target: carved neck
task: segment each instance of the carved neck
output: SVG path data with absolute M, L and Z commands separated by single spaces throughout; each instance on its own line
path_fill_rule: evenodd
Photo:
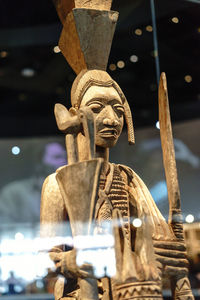
M 103 164 L 103 168 L 102 172 L 106 174 L 109 167 L 109 163 L 108 165 L 109 159 L 109 148 L 105 148 L 97 146 L 96 147 L 96 157 L 99 158 L 103 158 L 104 162 Z M 87 148 L 85 142 L 86 144 L 85 137 L 80 133 L 77 138 L 78 143 L 79 161 L 83 161 L 88 159 L 88 154 L 86 151 Z
M 105 148 L 97 146 L 96 147 L 96 157 L 99 158 L 103 158 L 104 162 L 103 163 L 103 171 L 102 169 L 103 173 L 105 173 L 106 174 L 109 167 L 109 148 Z

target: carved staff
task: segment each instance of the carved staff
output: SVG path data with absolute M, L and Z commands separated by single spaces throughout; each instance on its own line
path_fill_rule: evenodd
M 172 229 L 174 233 L 175 237 L 178 242 L 184 243 L 183 228 L 180 194 L 179 186 L 178 181 L 176 164 L 174 146 L 172 132 L 171 121 L 169 107 L 167 86 L 167 82 L 165 73 L 162 73 L 160 78 L 159 91 L 159 115 L 160 131 L 161 141 L 163 156 L 163 162 L 164 166 L 167 185 L 168 192 L 169 210 L 169 217 L 168 222 Z M 176 278 L 172 278 L 172 292 L 175 299 L 194 299 L 191 289 L 188 277 L 182 274 L 177 274 Z

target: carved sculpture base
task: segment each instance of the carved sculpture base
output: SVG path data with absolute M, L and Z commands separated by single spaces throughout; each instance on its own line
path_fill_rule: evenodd
M 146 282 L 127 283 L 115 286 L 114 289 L 115 300 L 129 300 L 133 299 L 137 300 L 142 299 L 149 299 L 153 300 L 154 299 L 158 300 L 159 299 L 163 299 L 162 295 L 161 286 L 156 283 L 152 281 L 144 281 Z

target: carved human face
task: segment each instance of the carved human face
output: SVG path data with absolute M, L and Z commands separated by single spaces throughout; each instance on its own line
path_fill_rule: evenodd
M 124 108 L 120 97 L 116 90 L 112 87 L 91 86 L 86 92 L 83 97 L 81 103 L 81 107 L 86 106 L 90 107 L 94 114 L 96 126 L 96 139 L 95 141 L 96 145 L 105 148 L 109 148 L 113 147 L 116 143 L 121 133 L 123 126 Z

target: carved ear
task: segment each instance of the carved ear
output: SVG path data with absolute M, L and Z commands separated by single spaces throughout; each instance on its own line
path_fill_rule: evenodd
M 72 106 L 69 110 L 70 114 L 73 116 L 77 115 L 77 109 L 73 107 Z
M 54 112 L 56 120 L 57 125 L 59 129 L 59 130 L 63 130 L 63 126 L 67 119 L 69 119 L 70 115 L 69 111 L 67 109 L 64 105 L 57 103 L 56 103 L 54 108 Z

